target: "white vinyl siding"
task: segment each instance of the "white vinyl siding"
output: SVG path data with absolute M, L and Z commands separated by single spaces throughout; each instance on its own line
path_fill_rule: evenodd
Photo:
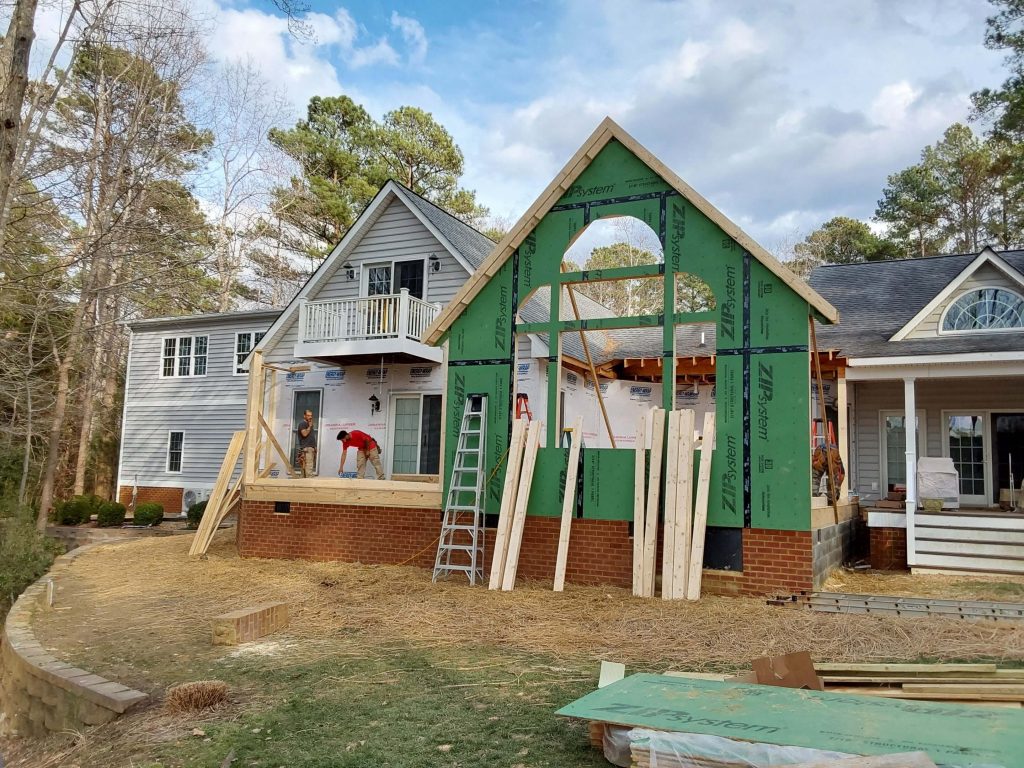
M 408 260 L 425 259 L 425 300 L 443 306 L 449 302 L 469 277 L 469 273 L 412 212 L 396 197 L 385 207 L 363 237 L 352 247 L 351 252 L 338 258 L 333 271 L 317 291 L 307 297 L 310 302 L 335 299 L 356 298 L 365 294 L 369 267 Z M 267 362 L 282 362 L 294 360 L 294 349 L 297 339 L 297 312 L 266 351 L 264 357 Z M 430 255 L 438 256 L 438 271 L 432 271 Z M 351 269 L 352 277 L 347 276 Z
M 133 333 L 125 399 L 119 484 L 125 486 L 212 488 L 232 434 L 244 428 L 248 377 L 235 375 L 236 334 L 262 332 L 271 325 L 272 318 L 235 317 L 228 315 L 222 318 L 207 318 L 200 321 L 183 318 L 177 323 L 163 323 L 153 328 L 139 327 Z M 206 339 L 197 348 L 193 340 L 190 368 L 195 373 L 196 352 L 200 352 L 200 369 L 206 375 L 162 376 L 166 339 L 175 340 L 175 373 L 178 365 L 177 340 L 182 337 Z M 168 471 L 169 433 L 185 432 L 183 460 L 180 473 Z

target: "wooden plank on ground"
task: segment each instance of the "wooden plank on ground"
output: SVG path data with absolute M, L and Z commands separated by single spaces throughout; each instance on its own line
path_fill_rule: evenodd
M 673 568 L 670 599 L 682 599 L 686 597 L 687 580 L 689 568 L 690 540 L 692 521 L 693 495 L 693 472 L 695 411 L 687 409 L 679 412 L 679 439 L 677 481 L 677 493 L 674 514 L 675 519 L 673 547 Z
M 297 473 L 293 468 L 285 452 L 276 438 L 271 428 L 267 423 L 262 413 L 258 413 L 258 417 L 259 423 L 265 432 L 271 444 L 272 444 L 290 477 L 297 478 Z
M 668 426 L 665 448 L 664 515 L 662 565 L 662 599 L 672 598 L 677 516 L 676 512 L 679 481 L 680 422 L 681 412 L 673 410 L 667 413 Z
M 902 686 L 903 691 L 909 693 L 953 693 L 976 694 L 996 694 L 1015 695 L 1024 697 L 1024 684 L 1008 683 L 971 683 L 961 684 L 955 683 L 951 684 L 943 683 L 907 683 Z
M 516 418 L 513 423 L 505 476 L 493 551 L 488 588 L 493 591 L 501 588 L 513 515 L 522 466 L 523 452 L 527 432 L 528 422 Z
M 659 516 L 659 504 L 661 481 L 661 472 L 664 437 L 665 413 L 664 409 L 654 409 L 652 424 L 652 443 L 650 463 L 650 472 L 645 519 L 642 597 L 653 597 L 655 580 L 655 563 Z
M 633 549 L 633 585 L 632 594 L 637 597 L 642 595 L 642 586 L 644 547 L 646 484 L 646 430 L 647 414 L 645 413 L 639 417 L 636 434 L 634 488 Z
M 543 422 L 535 421 L 530 424 L 524 455 L 522 473 L 517 491 L 515 509 L 509 536 L 507 556 L 502 578 L 502 591 L 513 591 L 517 573 L 519 557 L 526 515 L 539 447 L 540 438 Z
M 694 510 L 693 525 L 686 594 L 687 600 L 698 600 L 700 596 L 710 488 L 712 459 L 716 443 L 716 413 L 710 412 L 705 415 L 703 426 L 703 437 Z
M 991 663 L 841 663 L 816 662 L 814 666 L 817 672 L 847 673 L 860 672 L 871 674 L 894 673 L 904 674 L 915 673 L 927 674 L 936 673 L 966 673 L 995 674 L 998 665 Z
M 567 564 L 571 524 L 575 509 L 576 491 L 579 459 L 583 436 L 583 418 L 579 416 L 573 428 L 569 453 L 563 502 L 553 590 L 559 592 L 564 590 L 565 575 Z

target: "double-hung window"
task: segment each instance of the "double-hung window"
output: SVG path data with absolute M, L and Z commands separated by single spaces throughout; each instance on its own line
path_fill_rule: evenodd
M 248 372 L 244 365 L 246 359 L 253 349 L 260 341 L 264 336 L 266 332 L 258 331 L 256 332 L 242 332 L 236 333 L 235 340 L 235 346 L 234 373 L 237 375 L 243 375 Z
M 207 372 L 208 346 L 208 335 L 164 338 L 163 343 L 161 365 L 161 377 L 176 377 L 205 376 Z
M 172 473 L 179 473 L 182 471 L 184 438 L 184 431 L 170 431 L 168 439 L 167 458 L 167 472 Z

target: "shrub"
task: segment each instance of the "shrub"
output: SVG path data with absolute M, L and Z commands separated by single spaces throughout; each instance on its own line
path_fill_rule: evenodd
M 159 525 L 162 521 L 164 516 L 164 510 L 163 505 L 155 502 L 139 504 L 134 511 L 134 522 L 136 525 L 147 526 Z
M 167 692 L 166 707 L 173 712 L 188 712 L 201 710 L 220 705 L 228 700 L 226 683 L 216 680 L 207 680 L 185 683 L 169 688 Z
M 124 524 L 126 513 L 126 508 L 123 504 L 111 501 L 101 504 L 97 513 L 97 522 L 99 527 L 117 527 Z
M 30 584 L 45 573 L 56 555 L 60 554 L 62 548 L 59 543 L 42 535 L 36 530 L 30 514 L 21 514 L 16 517 L 0 520 L 0 618 L 5 614 L 16 597 Z
M 206 508 L 208 500 L 203 500 L 189 507 L 187 511 L 187 528 L 192 529 L 197 529 L 200 523 Z
M 83 496 L 77 496 L 59 503 L 54 506 L 53 517 L 56 523 L 63 525 L 75 526 L 88 521 L 93 513 L 93 506 L 89 497 Z

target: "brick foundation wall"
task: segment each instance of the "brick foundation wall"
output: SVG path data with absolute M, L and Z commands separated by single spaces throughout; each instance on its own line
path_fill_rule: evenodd
M 141 486 L 137 488 L 136 504 L 153 502 L 160 503 L 164 508 L 165 515 L 170 516 L 180 515 L 182 510 L 183 488 L 155 487 L 145 487 Z M 132 486 L 120 486 L 118 494 L 118 501 L 126 506 L 131 512 Z
M 743 566 L 744 580 L 743 591 L 748 594 L 789 593 L 813 589 L 812 553 L 813 531 L 784 531 L 750 528 L 743 531 Z
M 870 531 L 870 564 L 873 569 L 882 570 L 907 570 L 907 537 L 905 528 L 894 528 L 872 527 Z
M 441 519 L 440 511 L 366 506 L 348 506 L 291 502 L 289 513 L 275 514 L 274 502 L 243 501 L 236 541 L 242 557 L 331 560 L 372 564 L 407 564 L 432 569 Z M 794 592 L 812 587 L 812 531 L 799 532 L 746 529 L 743 533 L 743 572 L 705 570 L 702 585 L 707 593 L 734 595 Z M 627 521 L 573 519 L 566 573 L 567 584 L 609 584 L 629 588 L 632 583 L 632 542 Z M 560 524 L 559 518 L 527 517 L 517 574 L 524 579 L 553 579 Z M 484 570 L 489 573 L 495 530 L 487 528 Z

